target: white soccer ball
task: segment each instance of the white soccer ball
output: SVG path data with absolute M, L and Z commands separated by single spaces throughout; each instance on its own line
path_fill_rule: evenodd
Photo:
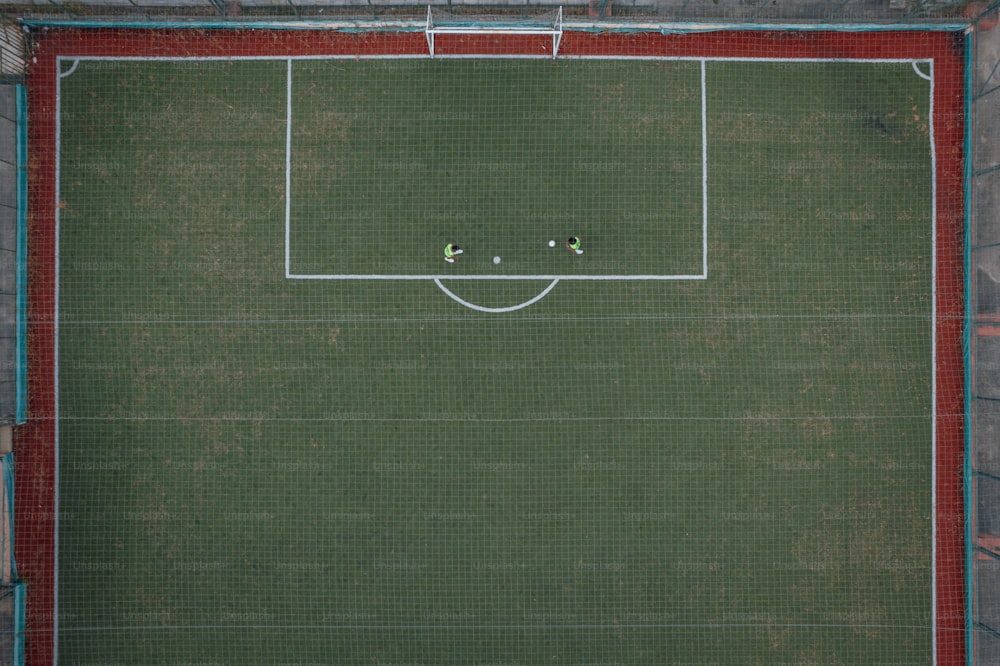
M 493 259 L 493 263 L 495 264 L 499 264 L 501 262 L 501 258 L 499 256 L 495 256 Z
M 550 240 L 548 243 L 549 247 L 555 247 L 556 243 L 555 240 Z

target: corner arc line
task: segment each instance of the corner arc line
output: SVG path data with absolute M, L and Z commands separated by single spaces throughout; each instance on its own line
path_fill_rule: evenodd
M 515 311 L 530 306 L 545 297 L 555 286 L 559 282 L 559 278 L 554 278 L 550 284 L 538 294 L 529 300 L 519 304 L 511 306 L 499 308 L 491 308 L 471 303 L 461 298 L 445 287 L 440 278 L 434 278 L 434 282 L 444 293 L 457 302 L 464 306 L 477 311 L 488 313 L 502 313 Z
M 932 81 L 932 76 L 929 74 L 925 74 L 918 66 L 918 61 L 915 60 L 910 63 L 915 73 L 921 78 L 928 81 Z
M 70 68 L 70 69 L 65 72 L 58 72 L 58 78 L 64 78 L 74 73 L 80 63 L 80 59 L 74 59 Z

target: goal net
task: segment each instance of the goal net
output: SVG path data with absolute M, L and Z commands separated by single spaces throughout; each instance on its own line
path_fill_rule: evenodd
M 470 16 L 453 13 L 428 5 L 426 35 L 431 56 L 436 56 L 436 37 L 440 35 L 455 35 L 459 36 L 492 35 L 531 36 L 551 37 L 551 57 L 557 56 L 563 30 L 562 7 L 545 13 L 524 17 L 494 16 Z

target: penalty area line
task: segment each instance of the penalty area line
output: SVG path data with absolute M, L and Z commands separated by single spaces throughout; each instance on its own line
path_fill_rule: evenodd
M 658 280 L 665 281 L 706 280 L 708 276 L 702 274 L 680 275 L 568 275 L 542 274 L 494 275 L 458 275 L 436 274 L 427 275 L 411 274 L 287 274 L 287 279 L 304 280 L 489 280 L 531 280 L 540 281 L 544 280 L 591 281 L 621 281 L 640 280 L 653 281 Z

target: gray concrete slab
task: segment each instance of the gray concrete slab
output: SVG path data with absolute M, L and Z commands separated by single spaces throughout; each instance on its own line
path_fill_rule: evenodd
M 15 120 L 0 116 L 0 161 L 15 165 L 17 160 L 16 143 L 16 124 Z M 0 86 L 1 90 L 10 86 Z
M 1000 367 L 1000 336 L 977 336 L 975 341 L 977 365 L 975 379 L 974 392 L 977 397 L 993 400 L 1000 400 L 1000 372 L 994 368 Z M 995 441 L 991 446 L 1000 446 Z
M 975 260 L 976 310 L 977 314 L 991 314 L 1000 312 L 1000 245 L 981 249 L 975 253 Z
M 17 417 L 15 397 L 16 393 L 16 385 L 14 379 L 4 381 L 0 381 L 0 424 L 9 425 L 13 425 Z M 5 375 L 12 377 L 14 375 Z
M 0 249 L 14 250 L 16 247 L 16 238 L 17 234 L 16 221 L 16 210 L 12 208 L 0 206 Z
M 15 284 L 16 272 L 16 251 L 9 249 L 0 248 L 0 293 L 5 294 L 15 294 L 16 282 Z
M 12 424 L 16 416 L 16 386 L 15 382 L 16 374 L 16 295 L 12 293 L 0 293 L 0 424 Z M 11 254 L 7 252 L 0 252 L 0 255 Z
M 987 631 L 981 630 L 977 630 L 974 641 L 976 656 L 976 663 L 984 665 L 993 664 L 1000 664 L 1000 640 Z
M 977 397 L 992 400 L 1000 400 L 1000 373 L 993 369 L 1000 361 L 1000 336 L 975 336 L 977 370 L 973 390 Z M 994 445 L 1000 447 L 1000 444 Z
M 15 389 L 13 380 L 0 382 L 0 423 L 9 425 L 13 423 L 16 416 L 15 412 L 16 408 L 14 401 Z
M 16 301 L 15 294 L 11 293 L 0 293 L 0 337 L 7 338 L 13 338 L 15 329 L 16 317 Z
M 1000 440 L 1000 402 L 981 400 L 975 404 L 976 422 L 973 444 L 975 457 L 974 465 L 977 470 L 996 476 L 1000 479 L 1000 448 L 995 443 Z M 997 509 L 993 508 L 993 513 L 1000 513 Z M 998 371 L 1000 368 L 993 367 L 993 371 Z
M 1000 626 L 1000 563 L 995 560 L 978 561 L 978 569 L 980 574 L 977 587 L 982 615 L 981 619 L 986 626 L 995 627 Z
M 981 559 L 975 560 L 975 567 L 979 574 L 976 589 L 976 605 L 981 613 L 980 622 L 990 628 L 998 626 L 990 623 L 1000 621 L 1000 602 L 998 598 L 1000 590 L 1000 561 L 984 554 Z M 988 630 L 977 630 L 974 635 L 975 655 L 975 663 L 985 665 L 1000 664 L 1000 639 Z
M 2 161 L 2 157 L 0 157 L 0 206 L 16 207 L 16 168 L 13 164 Z
M 13 86 L 0 85 L 0 424 L 13 422 L 15 417 L 16 337 L 16 268 L 17 264 L 16 193 L 16 136 L 15 121 L 4 116 L 16 117 L 15 93 Z
M 971 138 L 975 144 L 975 158 L 974 167 L 978 172 L 1000 163 L 1000 142 L 996 141 L 995 137 L 1000 136 L 1000 118 L 990 113 L 991 108 L 995 108 L 996 102 L 995 97 L 1000 97 L 1000 90 L 996 90 L 975 101 L 976 119 L 975 136 Z M 990 85 L 996 86 L 1000 85 L 1000 80 L 991 80 Z
M 973 241 L 976 247 L 980 247 L 995 244 L 1000 244 L 1000 200 L 1000 170 L 977 177 L 973 190 L 976 214 L 975 225 L 975 237 Z M 995 136 L 1000 137 L 1000 128 Z
M 977 509 L 976 515 L 978 520 L 977 533 L 1000 534 L 1000 513 L 995 509 L 1000 506 L 1000 481 L 986 476 L 979 476 L 976 481 Z
M 16 120 L 16 96 L 13 86 L 0 86 L 0 117 L 7 118 L 12 120 Z

